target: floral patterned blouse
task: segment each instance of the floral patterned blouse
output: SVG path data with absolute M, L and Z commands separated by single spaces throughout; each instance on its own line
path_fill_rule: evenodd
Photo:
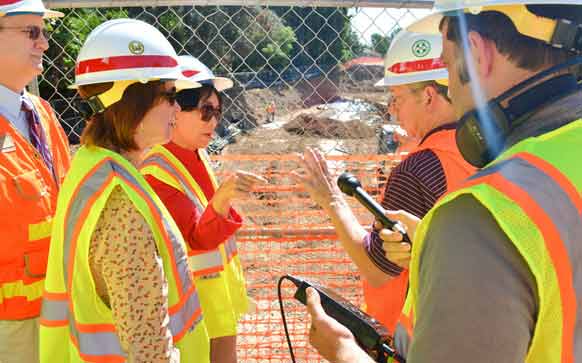
M 179 351 L 173 347 L 172 337 L 168 327 L 169 321 L 167 306 L 168 288 L 162 265 L 162 260 L 158 253 L 153 235 L 144 218 L 134 206 L 125 192 L 118 186 L 112 192 L 93 232 L 89 253 L 89 261 L 98 294 L 102 300 L 111 310 L 122 348 L 129 354 L 129 362 L 146 362 L 151 363 L 164 362 L 179 363 Z

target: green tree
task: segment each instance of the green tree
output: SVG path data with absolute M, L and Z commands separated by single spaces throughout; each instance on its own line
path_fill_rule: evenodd
M 292 64 L 296 66 L 316 66 L 322 68 L 333 66 L 342 61 L 347 44 L 342 38 L 345 30 L 346 23 L 350 23 L 347 14 L 347 9 L 343 8 L 307 7 L 276 7 L 272 10 L 281 17 L 287 25 L 293 29 L 297 40 L 292 53 Z
M 347 22 L 344 26 L 344 30 L 342 33 L 342 41 L 344 46 L 342 50 L 342 61 L 344 62 L 362 55 L 366 52 L 367 48 L 361 41 L 359 36 L 353 29 L 350 22 Z
M 376 52 L 382 55 L 385 55 L 389 48 L 392 41 L 396 35 L 402 29 L 398 26 L 396 26 L 386 35 L 378 33 L 374 33 L 371 37 L 372 49 Z
M 128 16 L 127 11 L 123 9 L 102 9 L 98 11 L 94 9 L 64 9 L 65 17 L 59 20 L 54 21 L 48 24 L 47 28 L 51 31 L 50 44 L 49 50 L 46 53 L 46 59 L 50 60 L 47 65 L 47 68 L 39 85 L 42 94 L 52 94 L 56 91 L 68 95 L 74 95 L 74 91 L 68 91 L 68 87 L 74 80 L 74 68 L 77 55 L 88 34 L 96 27 L 106 20 L 118 18 L 123 18 Z

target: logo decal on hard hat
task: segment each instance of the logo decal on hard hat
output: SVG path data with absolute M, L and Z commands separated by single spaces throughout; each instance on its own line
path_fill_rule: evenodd
M 196 70 L 183 70 L 182 73 L 185 77 L 189 77 L 188 78 L 200 73 L 200 71 Z
M 431 48 L 430 42 L 424 39 L 422 39 L 415 41 L 412 45 L 412 52 L 415 56 L 420 58 L 425 56 L 430 52 Z
M 133 40 L 129 43 L 128 48 L 131 53 L 135 55 L 140 55 L 144 53 L 144 46 L 142 42 Z

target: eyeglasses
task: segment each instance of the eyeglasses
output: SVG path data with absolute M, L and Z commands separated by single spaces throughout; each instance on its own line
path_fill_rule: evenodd
M 174 106 L 176 102 L 177 94 L 176 88 L 173 88 L 169 91 L 164 91 L 160 92 L 160 96 L 165 99 L 170 103 L 170 105 Z
M 44 28 L 39 26 L 33 25 L 34 26 L 18 27 L 0 27 L 0 30 L 6 30 L 19 31 L 24 33 L 28 33 L 28 35 L 29 39 L 34 41 L 38 40 L 41 34 L 42 34 L 44 38 L 48 40 L 50 33 Z
M 221 107 L 215 107 L 209 104 L 204 104 L 198 108 L 201 114 L 201 119 L 206 122 L 209 122 L 214 117 L 217 121 L 220 120 L 222 113 Z

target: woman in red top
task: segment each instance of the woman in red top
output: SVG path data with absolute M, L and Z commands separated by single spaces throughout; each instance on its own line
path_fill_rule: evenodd
M 255 183 L 265 183 L 265 179 L 250 173 L 238 171 L 226 178 L 221 185 L 217 183 L 205 152 L 221 116 L 222 102 L 220 91 L 232 87 L 233 83 L 230 79 L 214 76 L 210 70 L 195 58 L 183 55 L 180 59 L 183 73 L 189 80 L 202 83 L 203 87 L 191 91 L 179 92 L 177 99 L 182 109 L 176 116 L 171 142 L 153 148 L 144 161 L 141 171 L 172 215 L 190 248 L 189 254 L 190 264 L 196 280 L 205 319 L 211 339 L 211 363 L 236 363 L 236 327 L 238 319 L 248 310 L 248 303 L 242 270 L 236 251 L 236 243 L 232 235 L 242 226 L 242 219 L 230 204 L 235 199 L 247 196 Z

